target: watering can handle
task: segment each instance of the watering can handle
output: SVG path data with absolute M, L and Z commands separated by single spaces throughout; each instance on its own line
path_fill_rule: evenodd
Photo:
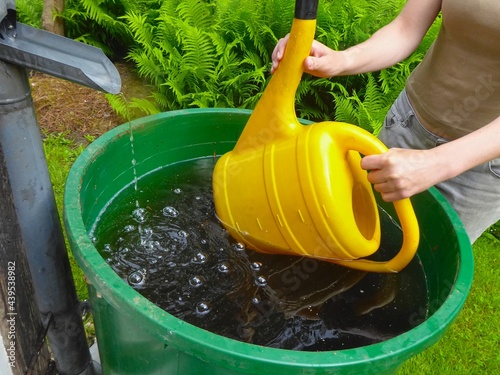
M 419 226 L 410 199 L 406 198 L 393 203 L 402 228 L 403 236 L 403 243 L 401 248 L 397 255 L 389 261 L 383 262 L 372 261 L 363 259 L 353 260 L 339 260 L 337 263 L 353 268 L 371 272 L 398 272 L 408 264 L 414 256 L 418 247 L 419 239 Z M 339 123 L 332 123 L 331 126 L 342 127 L 338 135 L 340 141 L 347 149 L 356 151 L 364 155 L 372 155 L 387 152 L 387 147 L 377 138 L 370 133 L 361 128 L 349 124 Z

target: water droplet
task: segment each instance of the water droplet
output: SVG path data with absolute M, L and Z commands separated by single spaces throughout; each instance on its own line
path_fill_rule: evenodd
M 146 242 L 142 242 L 142 245 L 144 249 L 145 250 L 149 252 L 153 251 L 154 250 L 154 246 L 152 242 L 153 241 L 144 241 Z
M 196 313 L 198 313 L 200 315 L 205 315 L 209 313 L 210 312 L 210 308 L 208 304 L 204 302 L 201 302 L 196 305 Z
M 258 276 L 255 281 L 256 285 L 259 286 L 265 286 L 267 285 L 267 281 L 265 277 L 261 276 Z
M 237 251 L 241 251 L 245 250 L 245 245 L 242 243 L 237 243 L 234 245 L 234 249 Z
M 218 265 L 218 271 L 222 273 L 228 273 L 229 271 L 229 266 L 227 264 L 223 263 L 222 263 Z
M 192 263 L 198 264 L 202 264 L 206 262 L 207 261 L 207 257 L 206 254 L 199 252 L 201 253 L 196 254 L 192 259 Z
M 255 271 L 259 271 L 261 269 L 262 265 L 262 263 L 260 262 L 253 262 L 251 265 L 251 269 Z
M 208 243 L 209 242 L 205 239 L 203 239 L 199 242 L 203 245 L 207 245 Z
M 129 233 L 135 230 L 135 226 L 133 225 L 128 225 L 124 227 L 124 231 L 127 233 Z
M 145 282 L 145 276 L 143 272 L 144 271 L 139 270 L 137 271 L 135 271 L 129 275 L 127 279 L 130 285 L 135 286 L 140 286 L 144 284 Z
M 259 304 L 261 301 L 259 297 L 257 296 L 256 296 L 252 298 L 252 303 L 255 304 Z
M 194 287 L 198 287 L 202 285 L 203 285 L 204 281 L 205 281 L 203 277 L 201 276 L 195 276 L 190 279 L 189 284 Z
M 202 198 L 200 196 L 196 196 L 195 199 L 195 200 L 200 201 Z
M 182 190 L 180 188 L 176 188 L 172 191 L 176 194 L 181 194 L 182 192 Z
M 146 219 L 146 210 L 143 208 L 137 208 L 132 212 L 132 216 L 136 222 L 140 223 L 144 223 Z
M 173 218 L 178 217 L 179 213 L 174 207 L 170 206 L 167 206 L 162 209 L 162 213 L 165 217 L 169 217 Z

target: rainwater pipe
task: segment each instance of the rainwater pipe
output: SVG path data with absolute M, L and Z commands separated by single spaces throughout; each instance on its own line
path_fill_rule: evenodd
M 0 0 L 0 165 L 5 174 L 0 185 L 0 204 L 13 207 L 12 214 L 5 218 L 3 208 L 0 213 L 0 239 L 2 243 L 0 256 L 9 257 L 8 247 L 16 248 L 25 254 L 18 254 L 17 259 L 26 259 L 30 274 L 24 275 L 18 272 L 17 277 L 31 278 L 34 292 L 34 298 L 59 375 L 92 375 L 99 371 L 95 369 L 86 338 L 82 318 L 85 303 L 79 301 L 76 294 L 69 261 L 44 152 L 41 135 L 37 122 L 26 69 L 36 70 L 107 92 L 119 93 L 121 85 L 119 74 L 101 50 L 37 29 L 15 22 L 15 0 Z M 0 334 L 0 364 L 9 360 L 8 343 L 4 329 Z M 3 267 L 13 263 L 8 259 L 0 259 Z M 17 336 L 22 334 L 19 322 Z M 8 274 L 0 276 L 7 280 Z M 14 247 L 14 242 L 21 246 Z M 9 296 L 5 291 L 2 295 Z

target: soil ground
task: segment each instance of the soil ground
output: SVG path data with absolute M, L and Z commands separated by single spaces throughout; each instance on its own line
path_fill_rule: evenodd
M 97 137 L 109 130 L 127 121 L 122 117 L 116 114 L 107 100 L 104 93 L 78 84 L 37 72 L 31 72 L 29 77 L 34 105 L 39 126 L 43 134 L 56 133 L 64 133 L 70 139 L 86 145 L 88 142 L 84 136 Z M 120 62 L 115 64 L 120 74 L 122 82 L 122 91 L 126 98 L 139 97 L 147 97 L 150 93 L 148 87 L 136 74 L 132 65 Z

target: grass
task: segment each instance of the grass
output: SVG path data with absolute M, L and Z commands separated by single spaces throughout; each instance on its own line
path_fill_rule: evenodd
M 473 286 L 463 309 L 457 318 L 439 342 L 422 353 L 414 357 L 404 364 L 397 375 L 418 374 L 451 374 L 456 375 L 465 374 L 493 374 L 500 373 L 500 313 L 500 294 L 496 290 L 500 285 L 500 222 L 489 230 L 473 246 L 475 261 L 475 270 Z M 44 145 L 57 203 L 61 215 L 64 187 L 66 177 L 73 162 L 84 148 L 75 142 L 68 139 L 66 133 L 52 133 L 45 136 Z M 77 292 L 80 299 L 87 299 L 86 285 L 82 271 L 78 267 L 70 253 L 70 261 L 72 266 Z M 93 336 L 93 329 L 91 321 L 87 320 L 86 325 L 89 336 Z M 93 141 L 91 136 L 87 141 Z

